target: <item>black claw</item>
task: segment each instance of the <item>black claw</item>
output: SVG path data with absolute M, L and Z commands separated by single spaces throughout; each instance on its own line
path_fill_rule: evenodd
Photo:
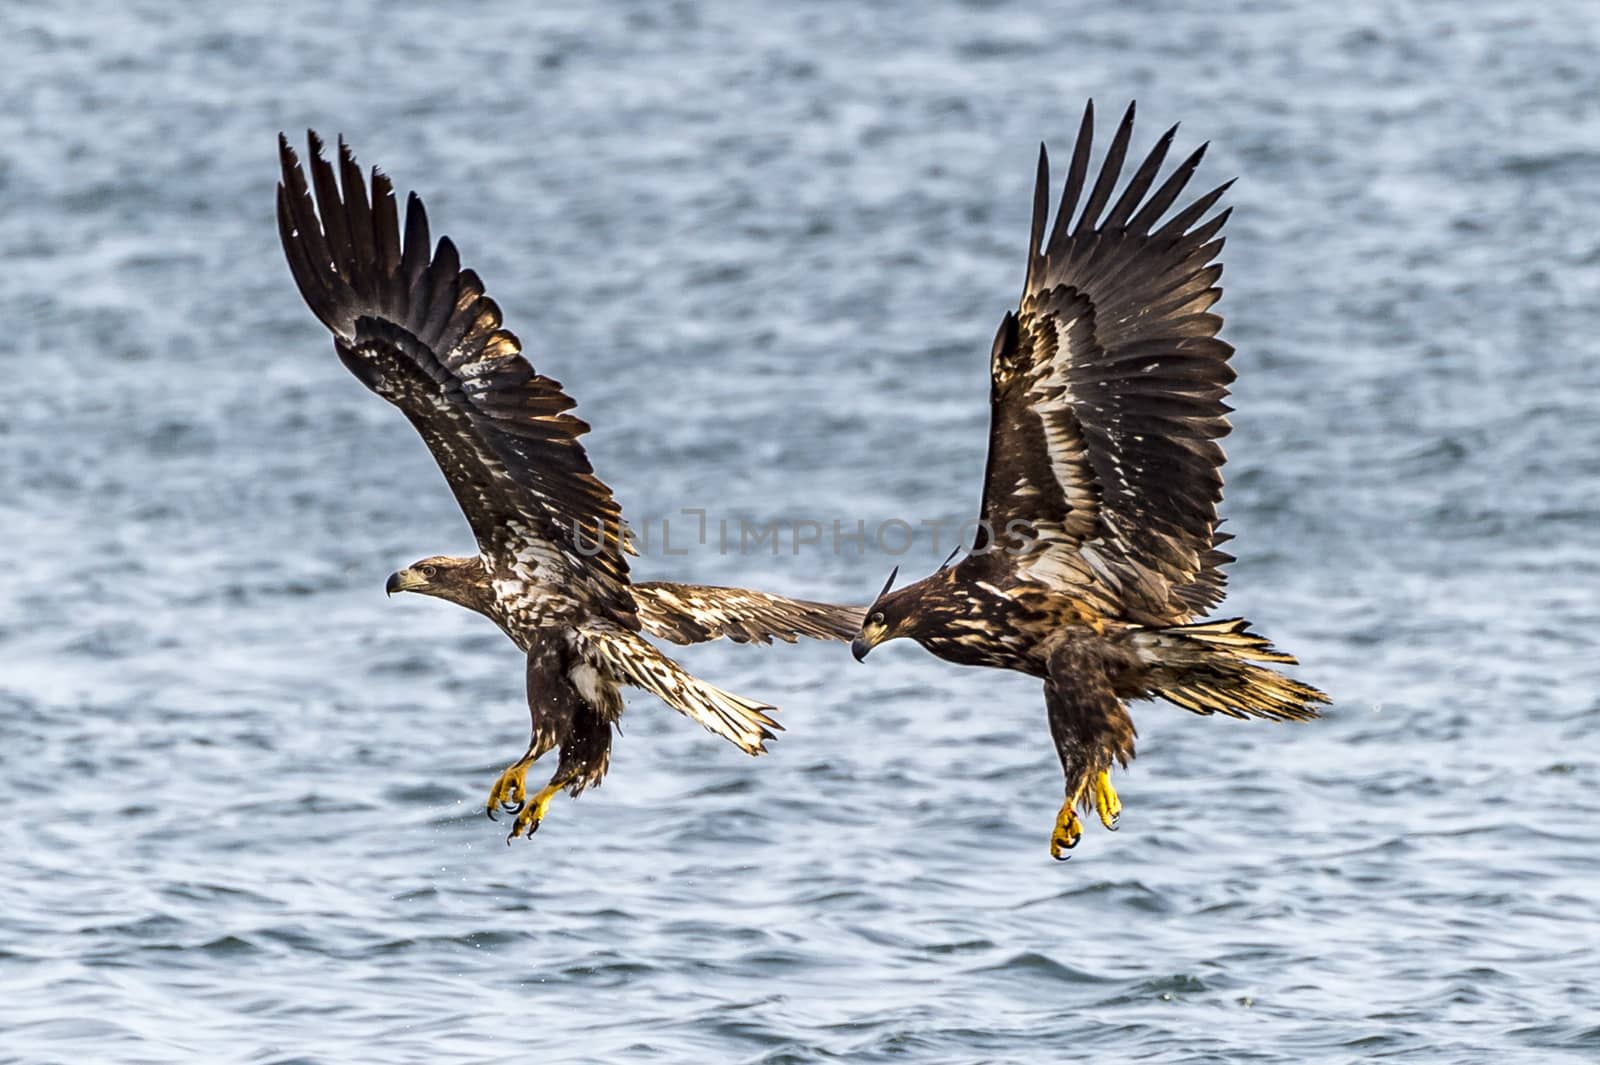
M 493 822 L 498 822 L 495 810 L 492 806 L 487 808 L 486 809 L 486 817 Z
M 1059 862 L 1064 862 L 1070 860 L 1072 856 L 1071 852 L 1052 856 Z

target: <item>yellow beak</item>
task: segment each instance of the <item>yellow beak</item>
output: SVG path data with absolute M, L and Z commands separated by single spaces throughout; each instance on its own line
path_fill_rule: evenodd
M 427 580 L 417 570 L 410 568 L 406 568 L 391 574 L 386 582 L 385 589 L 387 595 L 391 596 L 397 592 L 412 591 L 427 585 Z

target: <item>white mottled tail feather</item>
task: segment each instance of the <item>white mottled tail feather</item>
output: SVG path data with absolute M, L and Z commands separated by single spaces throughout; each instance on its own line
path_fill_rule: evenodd
M 1236 618 L 1133 632 L 1131 640 L 1143 659 L 1151 665 L 1151 685 L 1153 692 L 1194 713 L 1300 721 L 1319 717 L 1318 706 L 1330 700 L 1319 690 L 1257 663 L 1295 664 L 1296 658 L 1274 648 L 1266 638 L 1249 631 L 1249 621 Z
M 581 640 L 594 659 L 616 680 L 654 694 L 669 706 L 752 755 L 765 753 L 765 742 L 783 728 L 768 714 L 777 708 L 722 690 L 694 676 L 635 633 L 622 629 L 583 629 Z

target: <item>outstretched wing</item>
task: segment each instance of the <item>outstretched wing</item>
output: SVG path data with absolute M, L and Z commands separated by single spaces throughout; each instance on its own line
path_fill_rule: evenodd
M 579 438 L 589 426 L 566 412 L 575 404 L 556 381 L 535 372 L 474 271 L 461 269 L 456 249 L 447 237 L 431 249 L 426 212 L 415 193 L 408 200 L 403 238 L 392 186 L 387 176 L 373 168 L 371 199 L 351 151 L 340 141 L 338 178 L 312 132 L 309 159 L 315 200 L 293 151 L 280 135 L 282 180 L 276 193 L 280 236 L 293 276 L 309 307 L 333 333 L 339 358 L 365 385 L 405 412 L 431 450 L 485 553 L 498 554 L 540 583 L 586 592 L 626 624 L 632 619 L 619 509 L 608 487 L 595 476 Z
M 679 644 L 694 644 L 726 637 L 737 643 L 758 642 L 769 645 L 774 638 L 793 644 L 800 636 L 821 640 L 849 640 L 860 630 L 864 609 L 811 601 L 797 600 L 747 589 L 661 582 L 641 582 L 631 586 L 641 623 L 646 633 Z
M 1183 620 L 1221 600 L 1226 554 L 1217 549 L 1224 452 L 1216 441 L 1230 430 L 1224 398 L 1234 375 L 1227 363 L 1233 348 L 1216 338 L 1222 319 L 1208 311 L 1218 298 L 1220 232 L 1228 211 L 1202 221 L 1229 185 L 1224 183 L 1162 220 L 1184 190 L 1205 152 L 1203 144 L 1157 186 L 1156 182 L 1177 127 L 1166 132 L 1113 201 L 1132 131 L 1134 108 L 1129 105 L 1080 212 L 1077 208 L 1087 182 L 1094 121 L 1092 103 L 1086 109 L 1053 225 L 1046 239 L 1050 186 L 1047 156 L 1041 147 L 1025 292 L 1018 312 L 1005 316 L 992 352 L 991 432 L 982 513 L 990 537 L 979 544 L 1016 553 L 1015 565 L 1028 576 L 1111 605 L 1132 620 L 1158 624 Z

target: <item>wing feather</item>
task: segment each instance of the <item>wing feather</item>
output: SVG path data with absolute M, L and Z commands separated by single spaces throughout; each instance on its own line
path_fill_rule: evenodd
M 1130 103 L 1108 149 L 1106 157 L 1077 226 L 1077 232 L 1094 232 L 1100 213 L 1115 187 L 1131 138 L 1136 105 Z
M 522 566 L 535 580 L 585 591 L 621 624 L 635 626 L 620 511 L 607 486 L 596 477 L 579 439 L 589 426 L 566 412 L 575 404 L 558 382 L 536 372 L 476 273 L 462 268 L 455 244 L 446 236 L 431 249 L 427 212 L 416 194 L 409 196 L 403 230 L 390 180 L 374 168 L 370 200 L 363 174 L 345 143 L 339 142 L 336 170 L 314 132 L 309 135 L 309 183 L 295 153 L 280 136 L 282 178 L 277 197 L 280 236 L 292 275 L 312 312 L 333 332 L 339 358 L 366 386 L 405 412 L 433 454 L 485 552 Z M 540 565 L 560 572 L 531 573 Z
M 1050 245 L 1057 245 L 1066 236 L 1086 179 L 1093 139 L 1094 112 L 1092 99 L 1087 104 L 1081 121 L 1077 140 L 1050 239 Z M 1047 154 L 1041 144 L 1041 160 L 1044 180 L 1038 184 L 1048 186 Z M 1043 246 L 1037 245 L 1029 251 L 1036 256 L 1042 256 Z
M 1221 599 L 1227 554 L 1216 549 L 1223 451 L 1216 441 L 1228 432 L 1229 345 L 1217 338 L 1222 319 L 1209 310 L 1219 297 L 1221 231 L 1229 212 L 1207 216 L 1229 185 L 1206 192 L 1162 222 L 1183 194 L 1205 154 L 1205 145 L 1188 154 L 1164 180 L 1161 176 L 1178 128 L 1166 130 L 1117 193 L 1132 137 L 1135 107 L 1126 109 L 1092 183 L 1089 178 L 1094 123 L 1092 102 L 1084 113 L 1055 219 L 1042 246 L 1049 177 L 1047 156 L 1040 154 L 1026 288 L 1019 309 L 1002 323 L 992 357 L 990 449 L 982 513 L 985 529 L 997 535 L 1012 522 L 1025 521 L 1035 533 L 1016 565 L 1031 575 L 1094 596 L 1135 620 L 1166 623 L 1187 619 Z M 1072 218 L 1087 185 L 1082 211 Z
M 643 582 L 632 585 L 641 623 L 646 633 L 680 644 L 695 644 L 725 637 L 737 643 L 757 642 L 769 645 L 774 638 L 793 644 L 799 638 L 848 641 L 859 631 L 865 611 L 860 608 L 789 598 L 747 589 L 662 582 Z

